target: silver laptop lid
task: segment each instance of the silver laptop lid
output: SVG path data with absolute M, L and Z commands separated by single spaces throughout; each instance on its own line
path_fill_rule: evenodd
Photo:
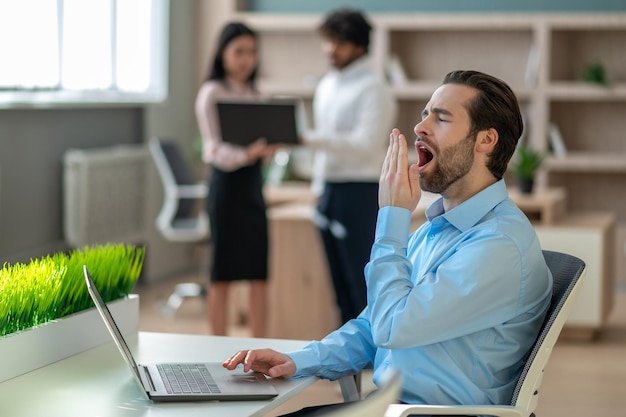
M 109 331 L 126 362 L 131 369 L 135 378 L 140 386 L 144 387 L 139 373 L 138 366 L 132 355 L 131 351 L 124 338 L 106 304 L 102 298 L 89 273 L 86 264 L 83 268 L 88 291 L 96 307 L 104 321 L 106 326 Z
M 165 387 L 155 386 L 155 380 L 152 375 L 162 382 L 156 364 L 139 366 L 134 359 L 130 349 L 125 340 L 107 306 L 103 300 L 90 275 L 86 266 L 84 266 L 84 274 L 89 293 L 123 357 L 132 371 L 136 381 L 140 386 L 144 394 L 148 399 L 162 401 L 234 400 L 256 400 L 269 399 L 279 394 L 270 382 L 260 373 L 248 373 L 228 371 L 218 363 L 205 363 L 204 366 L 211 367 L 212 376 L 219 387 L 220 392 L 203 393 L 168 393 Z M 253 380 L 258 383 L 251 384 Z M 152 372 L 147 368 L 153 368 Z

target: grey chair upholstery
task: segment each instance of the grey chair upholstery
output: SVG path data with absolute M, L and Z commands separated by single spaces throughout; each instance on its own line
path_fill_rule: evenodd
M 390 405 L 385 416 L 390 417 L 404 417 L 412 415 L 486 415 L 506 417 L 525 417 L 534 416 L 534 411 L 538 402 L 539 390 L 545 367 L 577 294 L 584 281 L 585 262 L 577 257 L 563 253 L 544 250 L 543 253 L 547 264 L 553 275 L 553 292 L 550 305 L 536 341 L 528 355 L 513 394 L 510 405 L 443 406 L 439 405 L 416 405 L 394 404 Z
M 208 217 L 204 208 L 198 205 L 208 196 L 208 186 L 203 182 L 196 181 L 192 171 L 175 141 L 156 138 L 151 138 L 149 144 L 149 148 L 162 182 L 164 194 L 164 203 L 156 221 L 157 228 L 168 241 L 193 242 L 207 239 L 210 235 Z
M 149 149 L 163 185 L 164 197 L 164 202 L 156 220 L 156 227 L 166 240 L 176 242 L 192 242 L 202 244 L 208 242 L 210 235 L 208 216 L 203 205 L 204 201 L 208 194 L 208 186 L 203 182 L 196 181 L 189 165 L 175 141 L 157 138 L 151 138 L 149 142 Z M 205 286 L 197 282 L 190 282 L 176 285 L 172 293 L 161 309 L 162 313 L 167 316 L 173 315 L 185 298 L 203 296 L 206 292 Z

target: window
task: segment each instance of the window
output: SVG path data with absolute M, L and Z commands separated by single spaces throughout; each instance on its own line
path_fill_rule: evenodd
M 0 106 L 5 107 L 77 103 L 140 103 L 162 101 L 167 93 L 167 56 L 168 0 L 0 0 Z

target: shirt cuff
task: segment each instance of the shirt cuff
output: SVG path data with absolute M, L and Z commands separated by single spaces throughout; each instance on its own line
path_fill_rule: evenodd
M 411 212 L 407 209 L 394 206 L 385 206 L 379 210 L 377 219 L 375 240 L 377 241 L 383 238 L 389 238 L 400 241 L 406 242 L 409 236 L 411 219 Z
M 296 372 L 293 377 L 301 377 L 315 375 L 321 366 L 319 358 L 315 350 L 310 348 L 308 344 L 307 346 L 300 350 L 286 353 L 294 362 L 296 366 Z
M 307 130 L 301 133 L 301 137 L 305 145 L 314 148 L 318 148 L 323 147 L 323 136 L 318 133 L 317 131 L 313 130 Z

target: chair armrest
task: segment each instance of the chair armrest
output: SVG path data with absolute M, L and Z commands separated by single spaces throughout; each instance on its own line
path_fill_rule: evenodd
M 341 377 L 338 381 L 339 382 L 344 402 L 352 402 L 360 400 L 360 393 L 356 381 L 355 376 L 356 375 L 352 374 Z
M 208 194 L 208 186 L 203 183 L 199 183 L 200 184 L 177 186 L 175 193 L 178 198 L 205 198 Z
M 392 404 L 388 406 L 385 417 L 407 417 L 413 415 L 462 415 L 512 417 L 529 417 L 530 411 L 519 407 L 498 405 L 459 406 L 427 405 L 396 404 Z

